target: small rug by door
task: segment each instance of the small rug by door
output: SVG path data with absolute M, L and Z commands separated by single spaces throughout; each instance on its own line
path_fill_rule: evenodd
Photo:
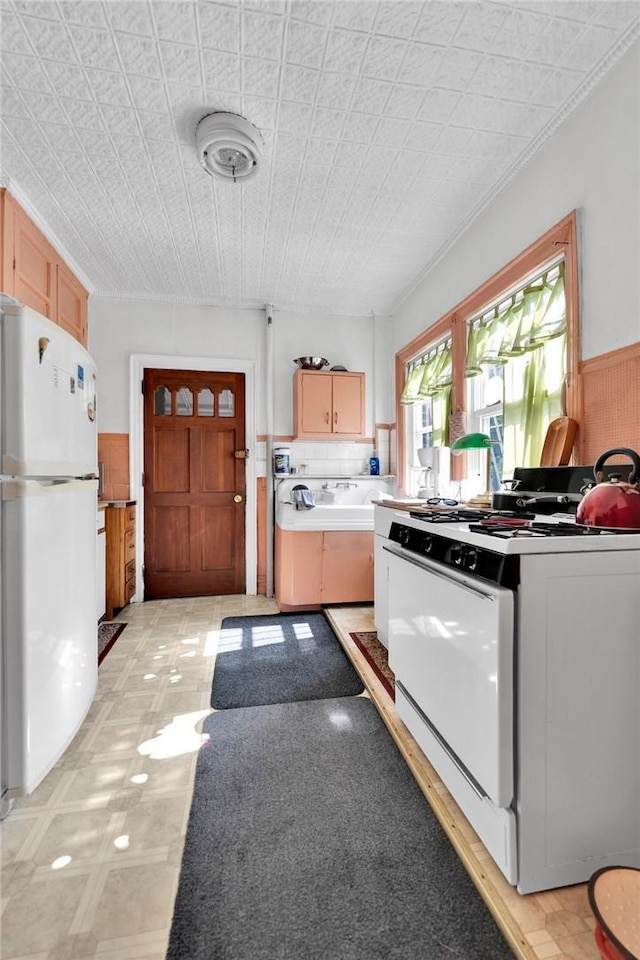
M 113 646 L 120 635 L 126 627 L 127 623 L 112 621 L 107 621 L 98 625 L 98 666 L 101 663 Z
M 205 741 L 198 756 L 193 796 L 166 960 L 391 960 L 513 960 L 513 955 L 373 705 L 366 697 L 343 698 L 271 705 L 213 713 L 204 722 Z
M 212 684 L 211 706 L 217 710 L 258 705 L 338 697 L 355 696 L 363 692 L 364 686 L 323 613 L 296 613 L 290 614 L 224 618 L 222 622 Z
M 365 657 L 374 672 L 391 698 L 395 702 L 395 676 L 388 665 L 388 652 L 384 645 L 378 640 L 376 631 L 357 631 L 349 634 Z

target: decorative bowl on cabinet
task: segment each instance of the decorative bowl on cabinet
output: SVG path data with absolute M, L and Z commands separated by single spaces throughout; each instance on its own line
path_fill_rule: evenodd
M 301 369 L 316 370 L 320 370 L 329 364 L 329 361 L 324 358 L 309 356 L 295 358 L 294 361 Z

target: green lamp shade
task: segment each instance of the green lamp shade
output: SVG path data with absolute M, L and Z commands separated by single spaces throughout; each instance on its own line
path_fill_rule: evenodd
M 467 450 L 486 448 L 492 445 L 491 439 L 486 434 L 476 432 L 462 435 L 451 444 L 451 449 L 452 453 L 461 453 Z

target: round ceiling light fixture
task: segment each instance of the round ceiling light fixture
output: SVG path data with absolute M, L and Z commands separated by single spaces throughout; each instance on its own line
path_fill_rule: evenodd
M 259 131 L 251 122 L 236 114 L 224 112 L 216 112 L 201 118 L 196 129 L 196 140 L 199 160 L 204 169 L 213 176 L 223 179 L 237 181 L 254 175 L 258 167 L 263 139 Z

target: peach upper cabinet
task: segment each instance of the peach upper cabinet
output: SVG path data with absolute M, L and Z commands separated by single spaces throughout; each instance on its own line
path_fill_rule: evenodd
M 294 434 L 296 439 L 359 439 L 365 436 L 365 386 L 363 373 L 299 370 L 294 375 Z
M 21 302 L 57 323 L 85 346 L 87 342 L 87 311 L 88 293 L 55 250 L 12 196 L 4 190 L 0 190 L 0 213 L 2 258 L 1 289 Z

